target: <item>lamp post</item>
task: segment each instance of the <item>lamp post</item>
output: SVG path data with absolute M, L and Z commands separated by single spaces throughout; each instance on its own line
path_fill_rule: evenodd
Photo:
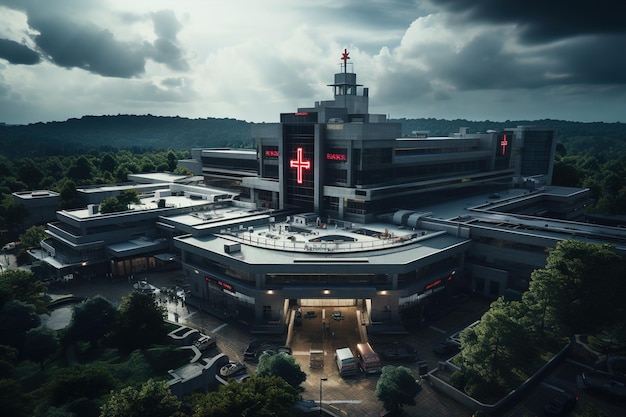
M 320 379 L 320 392 L 319 411 L 319 415 L 322 416 L 322 384 L 323 382 L 328 380 L 328 378 L 327 377 L 323 377 L 321 378 Z

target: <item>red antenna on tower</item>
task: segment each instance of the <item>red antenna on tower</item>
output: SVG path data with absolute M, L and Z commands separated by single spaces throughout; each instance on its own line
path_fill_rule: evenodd
M 341 58 L 344 62 L 344 73 L 347 73 L 347 60 L 350 60 L 349 53 L 345 47 Z

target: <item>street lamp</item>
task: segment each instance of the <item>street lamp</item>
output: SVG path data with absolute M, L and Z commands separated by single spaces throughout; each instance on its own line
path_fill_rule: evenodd
M 321 378 L 320 379 L 320 392 L 319 411 L 319 415 L 322 416 L 322 384 L 323 382 L 328 380 L 328 378 L 327 377 L 323 377 Z

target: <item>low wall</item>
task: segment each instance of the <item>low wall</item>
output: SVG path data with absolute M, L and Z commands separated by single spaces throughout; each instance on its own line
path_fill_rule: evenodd
M 445 362 L 440 362 L 439 368 L 435 369 L 428 373 L 427 378 L 432 387 L 457 401 L 471 410 L 478 411 L 483 411 L 489 414 L 496 414 L 502 412 L 509 406 L 511 402 L 517 399 L 524 394 L 530 389 L 540 383 L 542 378 L 551 371 L 565 359 L 572 347 L 572 343 L 569 343 L 541 368 L 534 374 L 520 385 L 517 389 L 512 391 L 507 395 L 494 404 L 485 404 L 469 396 L 438 377 L 437 374 L 443 366 L 444 367 L 453 370 L 458 370 L 460 369 L 449 361 Z

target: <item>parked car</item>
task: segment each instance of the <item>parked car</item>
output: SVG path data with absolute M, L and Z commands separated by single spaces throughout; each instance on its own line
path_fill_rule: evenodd
M 433 352 L 439 355 L 447 355 L 457 353 L 460 349 L 460 345 L 453 341 L 448 339 L 447 339 L 433 346 Z
M 308 319 L 312 319 L 317 317 L 317 315 L 315 311 L 307 311 L 305 314 L 305 318 Z
M 258 356 L 261 344 L 258 340 L 255 340 L 251 342 L 250 343 L 244 352 L 244 360 L 249 361 L 254 361 L 258 360 Z
M 277 348 L 277 352 L 280 354 L 281 353 L 289 355 L 293 354 L 292 353 L 292 349 L 288 346 L 280 346 Z
M 229 363 L 221 367 L 219 372 L 222 377 L 231 377 L 236 375 L 246 370 L 246 369 L 245 365 L 239 362 L 231 361 Z
M 209 336 L 205 335 L 204 335 L 194 342 L 194 345 L 202 352 L 207 350 L 213 347 L 215 347 L 216 343 L 214 339 Z
M 604 393 L 611 396 L 623 399 L 626 399 L 626 384 L 620 380 L 607 374 L 602 373 L 582 372 L 577 378 L 577 382 L 579 387 Z
M 341 311 L 336 311 L 332 312 L 332 318 L 335 320 L 343 320 L 344 318 L 344 317 Z
M 544 405 L 544 413 L 549 416 L 556 417 L 560 417 L 568 415 L 576 406 L 578 399 L 577 395 L 564 391 L 563 392 L 559 392 L 546 403 Z

